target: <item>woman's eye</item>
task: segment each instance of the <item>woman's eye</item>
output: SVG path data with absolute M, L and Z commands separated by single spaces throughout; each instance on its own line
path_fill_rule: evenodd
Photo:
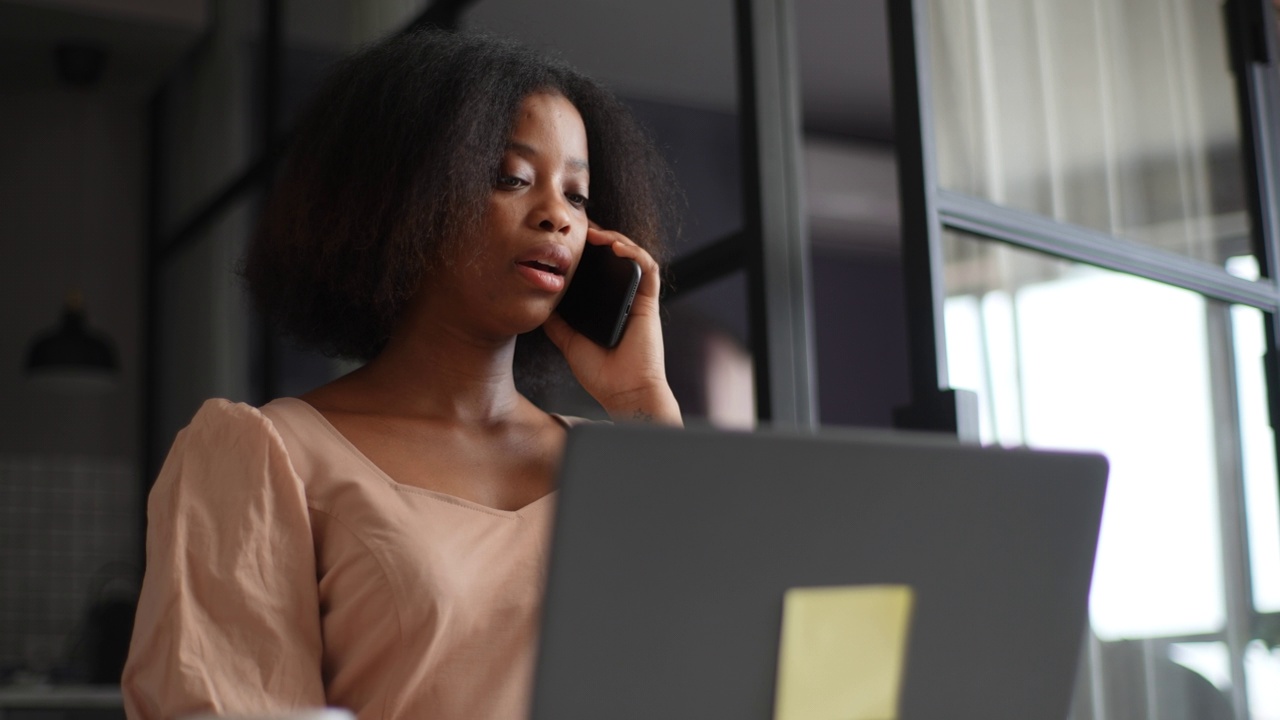
M 500 187 L 511 189 L 520 187 L 524 184 L 524 180 L 516 176 L 503 176 L 498 179 L 497 185 Z

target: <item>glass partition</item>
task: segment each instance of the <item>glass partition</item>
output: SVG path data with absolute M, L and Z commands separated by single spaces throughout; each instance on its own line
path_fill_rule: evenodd
M 1262 357 L 1264 315 L 1255 309 L 1218 303 L 1186 290 L 949 232 L 945 235 L 947 356 L 951 385 L 978 393 L 982 441 L 1010 446 L 1097 450 L 1109 456 L 1111 473 L 1090 600 L 1091 639 L 1086 681 L 1092 682 L 1092 702 L 1077 705 L 1076 718 L 1099 717 L 1093 710 L 1111 708 L 1105 717 L 1165 717 L 1154 706 L 1225 707 L 1229 717 L 1273 717 L 1260 712 L 1280 700 L 1280 686 L 1261 681 L 1280 668 L 1268 644 L 1280 640 L 1280 627 L 1270 630 L 1280 599 L 1280 539 L 1273 438 L 1266 413 Z
M 1249 705 L 1254 718 L 1280 718 L 1280 540 L 1280 499 L 1277 492 L 1274 435 L 1269 431 L 1264 371 L 1265 345 L 1262 313 L 1254 308 L 1232 307 L 1231 312 L 1243 454 L 1242 463 L 1250 560 L 1252 600 L 1257 614 L 1253 619 L 1252 638 L 1243 661 L 1249 692 Z M 1256 264 L 1249 257 L 1241 271 L 1245 276 L 1256 274 Z
M 154 467 L 158 469 L 178 430 L 185 426 L 207 397 L 253 402 L 251 317 L 246 296 L 235 270 L 255 218 L 256 198 L 250 196 L 234 204 L 158 268 L 156 308 L 153 315 L 158 339 L 154 364 L 156 376 L 155 419 L 153 426 Z
M 930 0 L 934 109 L 940 186 L 1222 266 L 1228 258 L 1249 251 L 1237 102 L 1229 67 L 1221 3 L 1201 0 Z
M 664 339 L 669 380 L 688 424 L 706 424 L 722 428 L 751 429 L 756 425 L 754 366 L 750 351 L 747 309 L 747 279 L 745 271 L 738 271 L 686 293 L 682 293 L 664 307 Z
M 228 0 L 218 4 L 218 11 L 211 14 L 214 26 L 200 52 L 178 68 L 161 93 L 163 120 L 158 130 L 161 147 L 161 158 L 158 214 L 161 227 L 160 239 L 169 240 L 189 219 L 250 167 L 259 152 L 255 111 L 260 104 L 258 75 L 263 45 L 263 0 Z

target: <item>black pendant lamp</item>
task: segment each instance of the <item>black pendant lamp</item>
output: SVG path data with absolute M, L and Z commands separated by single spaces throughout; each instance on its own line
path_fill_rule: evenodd
M 65 389 L 108 389 L 114 386 L 119 366 L 115 347 L 107 336 L 88 327 L 82 295 L 76 290 L 67 295 L 60 324 L 54 329 L 38 334 L 29 347 L 25 365 L 27 376 Z M 103 47 L 90 43 L 64 43 L 55 49 L 55 59 L 59 76 L 65 86 L 84 90 L 92 88 L 101 78 L 106 56 Z
M 107 336 L 88 327 L 81 296 L 74 291 L 67 298 L 60 325 L 55 329 L 38 335 L 29 348 L 26 360 L 26 372 L 32 379 L 43 378 L 70 382 L 80 385 L 113 385 L 119 366 L 115 347 Z

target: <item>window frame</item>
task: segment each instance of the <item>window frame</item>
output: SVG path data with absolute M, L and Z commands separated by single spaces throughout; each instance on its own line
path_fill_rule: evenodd
M 908 296 L 907 312 L 912 401 L 894 418 L 897 427 L 949 432 L 966 441 L 978 441 L 976 395 L 949 387 L 944 319 L 943 233 L 949 230 L 1190 290 L 1208 299 L 1254 307 L 1264 312 L 1266 345 L 1265 368 L 1273 443 L 1280 450 L 1280 363 L 1280 187 L 1280 39 L 1272 0 L 1224 0 L 1223 11 L 1239 108 L 1241 147 L 1252 248 L 1262 275 L 1256 282 L 1233 276 L 1227 270 L 1170 252 L 942 188 L 938 179 L 930 55 L 929 0 L 888 1 L 902 236 L 902 265 Z M 1232 414 L 1237 458 L 1220 458 L 1219 489 L 1227 624 L 1221 631 L 1231 651 L 1232 697 L 1237 714 L 1247 714 L 1242 650 L 1251 639 L 1252 599 L 1238 425 Z M 1084 647 L 1092 669 L 1098 667 L 1099 649 L 1091 634 Z M 1210 325 L 1230 331 L 1229 318 L 1210 318 Z M 1091 674 L 1081 678 L 1083 693 L 1098 679 Z M 1207 303 L 1211 316 L 1218 309 L 1225 314 L 1229 306 Z M 1098 698 L 1076 698 L 1097 707 Z M 1230 438 L 1218 438 L 1219 446 L 1234 444 Z M 1216 376 L 1209 381 L 1222 385 L 1225 378 Z M 1215 417 L 1234 409 L 1219 407 Z

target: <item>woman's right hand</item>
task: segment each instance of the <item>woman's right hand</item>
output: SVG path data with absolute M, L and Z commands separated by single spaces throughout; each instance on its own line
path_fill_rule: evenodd
M 605 230 L 592 223 L 587 232 L 586 241 L 593 244 L 610 246 L 617 256 L 634 260 L 639 264 L 642 273 L 626 329 L 618 345 L 611 349 L 602 347 L 575 330 L 556 312 L 543 325 L 545 332 L 566 358 L 576 378 L 615 421 L 653 422 L 679 426 L 683 424 L 678 404 L 667 382 L 659 306 L 660 268 L 649 252 L 621 233 Z

